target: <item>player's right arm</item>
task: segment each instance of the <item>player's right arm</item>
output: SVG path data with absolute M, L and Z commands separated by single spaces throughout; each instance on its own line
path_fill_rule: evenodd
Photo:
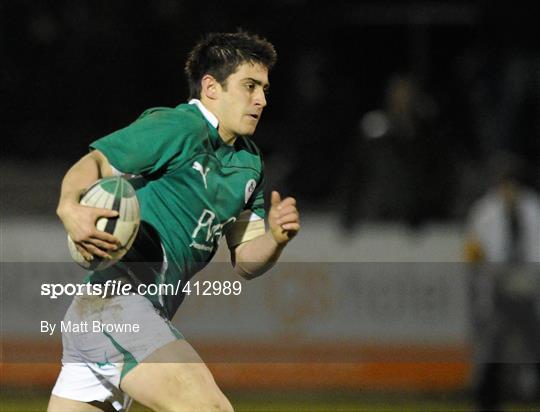
M 177 154 L 182 152 L 188 136 L 196 134 L 196 129 L 185 126 L 193 123 L 192 116 L 173 109 L 150 109 L 129 125 L 95 141 L 90 144 L 91 152 L 79 160 L 67 173 L 62 184 L 62 191 L 58 209 L 58 214 L 78 250 L 86 260 L 91 260 L 93 255 L 106 258 L 111 258 L 105 251 L 112 250 L 120 244 L 117 239 L 108 233 L 97 230 L 95 224 L 99 217 L 114 217 L 118 214 L 109 210 L 80 206 L 79 200 L 84 191 L 97 179 L 113 175 L 113 167 L 117 172 L 141 175 L 150 175 L 158 171 L 161 173 L 169 167 L 175 167 L 174 161 L 183 161 Z
M 105 156 L 98 150 L 94 150 L 83 157 L 68 170 L 62 182 L 61 193 L 57 213 L 63 224 L 68 234 L 74 242 L 78 250 L 85 259 L 89 261 L 95 256 L 110 258 L 107 251 L 116 249 L 119 242 L 115 237 L 103 231 L 99 231 L 96 227 L 96 221 L 101 217 L 116 217 L 119 213 L 107 209 L 97 208 L 80 205 L 79 200 L 86 189 L 96 180 L 113 174 L 111 166 Z

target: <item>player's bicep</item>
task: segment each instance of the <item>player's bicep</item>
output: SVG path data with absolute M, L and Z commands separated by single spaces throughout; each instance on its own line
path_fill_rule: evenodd
M 100 178 L 106 177 L 114 175 L 114 170 L 107 158 L 101 151 L 97 150 L 93 150 L 83 157 L 82 160 L 87 159 L 95 163 L 98 169 L 98 174 Z

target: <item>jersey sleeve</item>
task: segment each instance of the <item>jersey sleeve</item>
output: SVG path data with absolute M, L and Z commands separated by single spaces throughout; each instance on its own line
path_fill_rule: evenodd
M 264 170 L 262 170 L 260 180 L 245 206 L 244 210 L 249 210 L 260 218 L 264 219 L 266 215 L 265 206 L 264 191 L 266 183 L 265 175 L 264 174 Z
M 226 238 L 229 249 L 233 249 L 240 244 L 249 241 L 266 233 L 265 221 L 249 210 L 245 210 L 240 214 L 238 218 L 226 234 Z
M 264 192 L 265 182 L 264 173 L 262 172 L 260 181 L 251 195 L 244 209 L 230 229 L 226 234 L 227 243 L 229 248 L 232 249 L 242 243 L 246 242 L 264 234 L 266 230 L 264 218 L 266 214 L 265 209 Z
M 139 174 L 144 175 L 166 170 L 178 158 L 181 153 L 187 137 L 190 133 L 189 128 L 183 128 L 183 124 L 177 114 L 170 113 L 166 110 L 152 109 L 145 113 L 129 126 L 125 127 L 91 143 L 90 148 L 100 150 L 107 158 L 112 167 L 122 173 L 129 174 Z

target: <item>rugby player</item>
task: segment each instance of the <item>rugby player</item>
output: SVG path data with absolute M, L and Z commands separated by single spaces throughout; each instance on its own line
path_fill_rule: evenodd
M 266 231 L 263 190 L 264 174 L 261 154 L 251 139 L 267 102 L 268 74 L 277 59 L 273 45 L 259 36 L 240 31 L 235 33 L 212 33 L 205 36 L 190 52 L 185 68 L 190 88 L 190 102 L 173 108 L 156 108 L 145 111 L 135 122 L 92 143 L 90 153 L 80 159 L 64 176 L 57 212 L 66 230 L 85 259 L 110 258 L 108 252 L 118 247 L 118 239 L 95 228 L 97 217 L 115 217 L 116 211 L 81 206 L 78 202 L 82 192 L 98 178 L 119 174 L 138 175 L 134 182 L 141 209 L 141 225 L 135 243 L 122 261 L 105 270 L 90 273 L 86 280 L 98 284 L 115 278 L 133 284 L 186 282 L 213 258 L 221 236 L 225 234 L 235 271 L 247 279 L 257 277 L 273 266 L 285 246 L 300 230 L 299 215 L 294 197 L 281 198 L 278 192 L 272 191 Z M 96 333 L 63 334 L 63 351 L 62 368 L 49 402 L 48 412 L 71 411 L 127 410 L 132 398 L 155 411 L 230 411 L 233 407 L 216 384 L 208 368 L 170 321 L 185 296 L 181 294 L 170 296 L 119 295 L 106 298 L 87 296 L 76 296 L 66 315 L 66 321 L 139 323 L 141 332 L 132 334 Z

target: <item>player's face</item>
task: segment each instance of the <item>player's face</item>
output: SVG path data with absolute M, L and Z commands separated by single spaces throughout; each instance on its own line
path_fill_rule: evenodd
M 250 136 L 254 134 L 257 125 L 261 117 L 263 110 L 267 103 L 265 95 L 269 87 L 268 76 L 268 69 L 260 64 L 244 63 L 238 67 L 236 71 L 227 78 L 221 91 L 219 104 L 220 108 L 219 125 L 219 132 L 222 138 L 226 141 L 236 138 L 238 136 Z

